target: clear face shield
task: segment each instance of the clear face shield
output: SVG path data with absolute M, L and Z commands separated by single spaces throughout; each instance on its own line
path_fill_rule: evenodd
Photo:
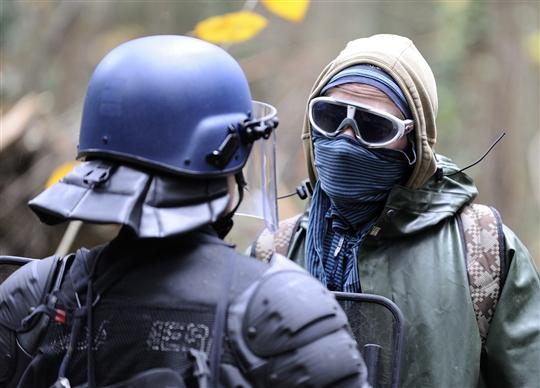
M 275 128 L 277 124 L 277 110 L 272 106 L 261 102 L 253 101 L 251 122 L 259 123 L 252 130 L 264 134 L 254 142 L 250 155 L 242 171 L 244 176 L 246 185 L 243 192 L 243 200 L 235 214 L 235 224 L 227 240 L 231 240 L 241 249 L 247 247 L 255 238 L 260 231 L 264 228 L 273 233 L 278 229 L 277 188 L 276 179 L 276 141 Z

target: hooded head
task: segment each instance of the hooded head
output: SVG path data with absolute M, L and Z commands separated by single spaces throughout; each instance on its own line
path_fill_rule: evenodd
M 436 117 L 438 104 L 435 79 L 429 66 L 412 41 L 404 37 L 393 35 L 383 34 L 355 40 L 348 43 L 346 47 L 333 61 L 328 64 L 319 76 L 312 88 L 308 102 L 324 93 L 331 88 L 343 84 L 347 79 L 342 70 L 360 68 L 362 77 L 365 72 L 362 65 L 373 65 L 375 73 L 362 82 L 368 85 L 373 86 L 385 93 L 400 109 L 405 117 L 411 118 L 415 123 L 414 132 L 417 160 L 406 186 L 412 188 L 419 188 L 436 172 L 436 162 L 433 150 L 436 139 Z M 302 135 L 310 180 L 314 184 L 317 179 L 317 173 L 314 165 L 313 150 L 313 143 L 307 108 Z M 386 81 L 385 74 L 392 78 L 394 85 L 384 86 Z M 350 82 L 358 82 L 359 74 L 353 74 Z M 393 86 L 397 84 L 398 90 Z

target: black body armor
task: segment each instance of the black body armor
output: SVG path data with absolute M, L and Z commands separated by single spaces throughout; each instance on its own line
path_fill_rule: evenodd
M 268 387 L 310 386 L 357 387 L 365 384 L 365 368 L 356 344 L 349 330 L 346 317 L 333 295 L 315 280 L 290 262 L 278 258 L 272 267 L 236 253 L 208 229 L 168 239 L 139 239 L 125 230 L 112 243 L 60 259 L 53 257 L 30 263 L 19 270 L 0 286 L 0 386 L 47 387 L 64 384 L 63 376 L 73 386 L 145 387 L 163 383 L 172 387 Z

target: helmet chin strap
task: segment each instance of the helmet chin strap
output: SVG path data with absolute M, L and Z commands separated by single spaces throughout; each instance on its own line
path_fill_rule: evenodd
M 240 171 L 234 175 L 237 186 L 239 198 L 234 208 L 222 217 L 212 224 L 218 235 L 221 239 L 225 238 L 232 228 L 234 224 L 233 217 L 236 211 L 240 205 L 243 199 L 243 193 L 246 183 L 243 173 Z

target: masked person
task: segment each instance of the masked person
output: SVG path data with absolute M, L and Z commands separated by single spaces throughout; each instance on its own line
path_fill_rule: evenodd
M 471 204 L 478 193 L 473 181 L 446 157 L 435 154 L 437 102 L 436 84 L 430 67 L 409 39 L 393 35 L 376 35 L 369 38 L 354 40 L 321 72 L 310 94 L 302 136 L 313 193 L 307 213 L 282 222 L 276 236 L 276 248 L 304 267 L 331 290 L 380 295 L 391 299 L 401 310 L 405 318 L 405 342 L 400 376 L 402 387 L 454 387 L 499 386 L 531 387 L 538 384 L 538 363 L 540 356 L 540 282 L 538 273 L 527 250 L 511 230 L 502 224 L 496 211 L 486 206 Z M 253 246 L 254 254 L 264 259 L 261 253 L 268 239 L 264 231 Z
M 261 103 L 252 103 L 248 83 L 237 62 L 222 49 L 194 38 L 175 36 L 151 36 L 130 41 L 112 50 L 98 65 L 90 81 L 84 106 L 77 156 L 86 160 L 65 178 L 32 200 L 30 206 L 45 223 L 54 224 L 68 219 L 124 225 L 118 236 L 107 244 L 60 258 L 54 257 L 33 261 L 12 274 L 0 287 L 0 386 L 30 387 L 106 386 L 113 387 L 236 387 L 255 386 L 356 387 L 365 385 L 365 368 L 343 312 L 332 295 L 320 283 L 289 261 L 276 257 L 272 267 L 240 255 L 220 239 L 228 232 L 236 204 L 230 202 L 236 185 L 242 193 L 242 170 L 254 142 L 270 137 L 277 124 L 273 107 L 262 105 L 273 114 L 260 118 Z

